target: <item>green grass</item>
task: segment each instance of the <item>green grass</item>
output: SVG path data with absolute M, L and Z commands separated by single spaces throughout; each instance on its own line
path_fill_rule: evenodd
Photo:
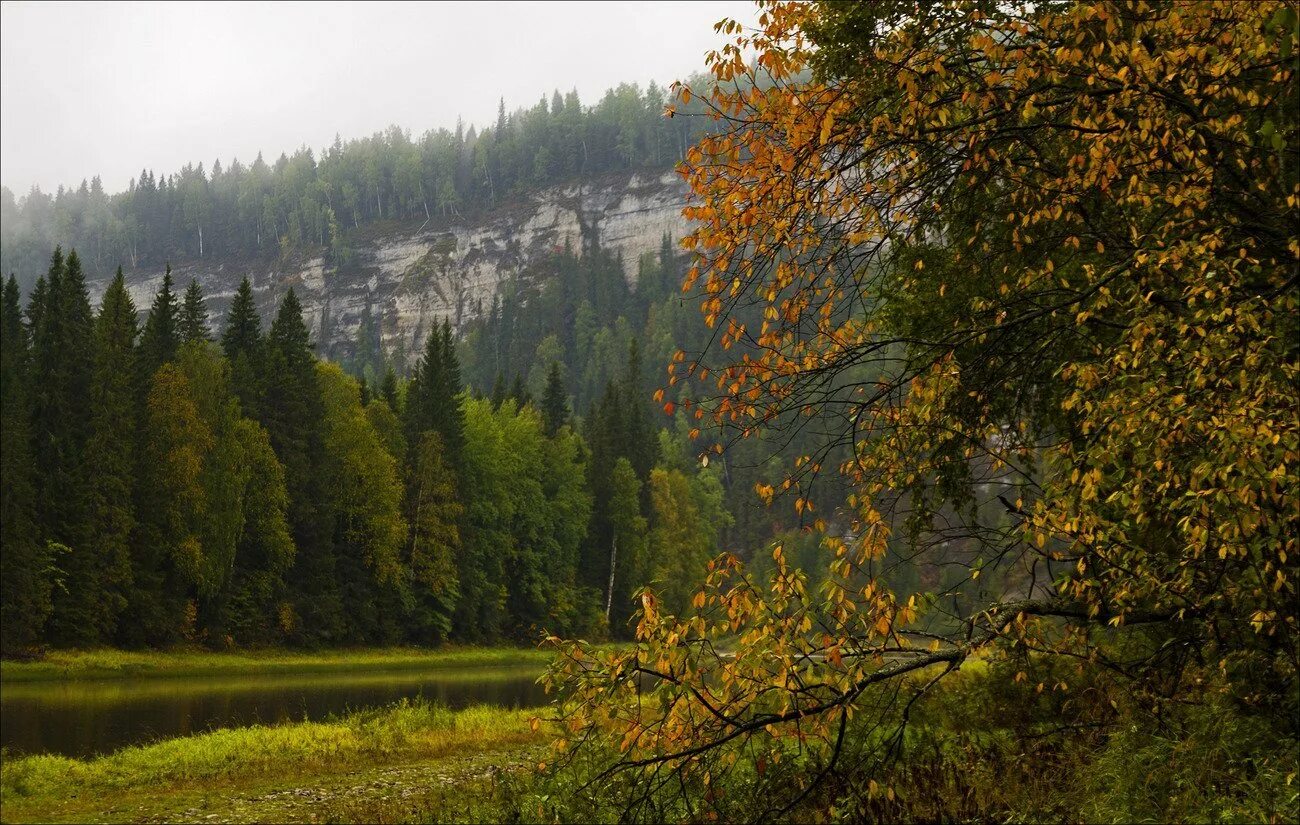
M 435 650 L 408 648 L 367 648 L 306 652 L 275 650 L 230 653 L 199 650 L 158 651 L 124 651 L 112 649 L 49 652 L 42 660 L 28 662 L 0 661 L 0 681 L 9 683 L 77 679 L 97 679 L 139 677 L 256 675 L 302 673 L 340 673 L 366 671 L 425 670 L 435 668 L 502 666 L 535 662 L 539 667 L 548 662 L 552 653 L 530 648 L 450 648 Z
M 547 734 L 530 730 L 529 719 L 537 712 L 478 707 L 455 711 L 424 703 L 402 703 L 385 709 L 357 713 L 333 720 L 223 730 L 139 747 L 129 747 L 103 757 L 81 760 L 49 755 L 7 757 L 0 766 L 0 818 L 3 822 L 113 820 L 171 816 L 184 819 L 198 805 L 225 804 L 240 796 L 303 785 L 331 785 L 331 777 L 397 765 L 434 764 L 500 752 L 523 752 L 545 745 Z M 275 814 L 264 807 L 244 814 L 252 822 Z M 511 760 L 493 756 L 492 764 Z M 292 793 L 285 799 L 301 799 Z

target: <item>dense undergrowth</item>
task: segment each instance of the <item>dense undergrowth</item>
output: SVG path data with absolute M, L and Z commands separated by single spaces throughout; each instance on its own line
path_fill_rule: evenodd
M 1286 822 L 1300 816 L 1300 758 L 1295 751 L 1295 730 L 1280 729 L 1239 697 L 1222 690 L 1212 674 L 1188 675 L 1205 680 L 1204 703 L 1153 703 L 1139 693 L 1116 694 L 1100 670 L 1022 658 L 972 660 L 908 707 L 908 720 L 854 716 L 835 765 L 817 762 L 792 739 L 777 765 L 741 759 L 691 794 L 651 794 L 650 772 L 599 776 L 614 755 L 588 751 L 573 757 L 543 747 L 557 732 L 545 724 L 532 731 L 533 711 L 473 708 L 455 712 L 425 703 L 407 703 L 324 721 L 222 730 L 80 760 L 54 756 L 9 757 L 0 770 L 5 822 L 78 817 L 149 797 L 154 813 L 178 815 L 200 789 L 211 799 L 256 788 L 322 784 L 331 776 L 395 765 L 454 765 L 436 781 L 412 773 L 398 794 L 324 794 L 309 807 L 317 822 L 568 822 L 637 819 L 661 821 L 876 821 Z
M 622 774 L 615 780 L 591 781 L 613 759 L 591 755 L 515 793 L 513 808 L 497 800 L 496 817 L 554 821 L 618 821 L 632 811 L 647 821 L 752 821 L 761 820 L 915 822 L 1290 822 L 1300 820 L 1300 754 L 1296 749 L 1296 729 L 1277 726 L 1275 709 L 1258 709 L 1227 690 L 1213 672 L 1187 675 L 1204 683 L 1203 702 L 1164 702 L 1143 694 L 1117 692 L 1103 669 L 1037 659 L 974 660 L 906 707 L 907 725 L 901 725 L 901 712 L 885 719 L 858 714 L 848 726 L 840 754 L 833 767 L 807 757 L 795 739 L 779 765 L 743 759 L 688 794 L 664 792 L 661 800 L 644 798 L 652 771 Z

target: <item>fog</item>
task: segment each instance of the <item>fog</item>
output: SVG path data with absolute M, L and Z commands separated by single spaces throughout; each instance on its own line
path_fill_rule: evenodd
M 594 104 L 606 88 L 625 82 L 669 84 L 704 68 L 704 54 L 724 42 L 711 25 L 726 16 L 752 24 L 757 13 L 751 2 L 561 3 L 287 3 L 283 4 L 151 3 L 4 3 L 0 8 L 0 180 L 21 197 L 35 183 L 48 192 L 99 175 L 108 192 L 121 190 L 145 167 L 167 174 L 188 162 L 251 161 L 260 150 L 268 161 L 303 144 L 318 149 L 341 137 L 363 137 L 395 123 L 417 135 L 430 128 L 455 126 L 458 116 L 481 127 L 495 122 L 499 97 L 509 109 L 533 105 L 542 94 L 576 88 L 585 104 Z

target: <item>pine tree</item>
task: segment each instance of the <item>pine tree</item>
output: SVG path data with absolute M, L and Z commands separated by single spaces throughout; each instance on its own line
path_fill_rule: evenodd
M 34 339 L 34 389 L 33 426 L 39 486 L 40 522 L 44 539 L 68 547 L 58 560 L 63 585 L 54 591 L 49 637 L 60 644 L 84 646 L 101 642 L 100 604 L 102 597 L 101 566 L 91 550 L 92 482 L 85 460 L 91 425 L 84 406 L 90 393 L 93 364 L 94 335 L 92 313 L 79 259 L 75 251 L 69 253 L 65 262 L 57 249 L 47 278 L 47 293 Z
M 11 275 L 4 287 L 2 311 L 0 315 L 0 653 L 8 655 L 31 649 L 41 642 L 43 628 L 51 608 L 52 575 L 49 550 L 41 538 L 37 521 L 36 490 L 31 440 L 28 333 L 23 324 L 16 279 Z
M 192 279 L 185 293 L 179 320 L 180 341 L 187 343 L 210 340 L 210 335 L 208 327 L 208 315 L 202 291 L 197 281 Z
M 542 412 L 546 435 L 553 438 L 568 421 L 569 415 L 568 403 L 559 362 L 552 362 L 548 372 L 546 388 L 542 404 Z
M 179 320 L 179 308 L 172 288 L 173 284 L 170 268 L 168 264 L 160 289 L 156 294 L 141 337 L 138 362 L 141 373 L 147 381 L 163 364 L 174 360 L 179 342 L 178 332 Z
M 93 484 L 91 550 L 100 568 L 100 594 L 98 623 L 105 638 L 113 636 L 118 617 L 127 605 L 131 581 L 131 535 L 135 528 L 134 487 L 137 464 L 136 440 L 139 391 L 135 363 L 137 316 L 120 268 L 105 294 L 95 326 L 95 357 L 89 404 L 91 431 L 86 460 Z

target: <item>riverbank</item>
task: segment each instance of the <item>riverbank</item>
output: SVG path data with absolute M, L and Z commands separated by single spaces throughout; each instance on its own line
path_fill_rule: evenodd
M 108 649 L 77 651 L 52 651 L 37 661 L 0 661 L 0 681 L 9 683 L 66 680 L 150 677 L 227 676 L 277 674 L 299 674 L 418 670 L 445 668 L 513 666 L 534 661 L 541 668 L 551 659 L 550 651 L 533 648 L 453 648 L 387 648 L 337 649 L 310 652 L 274 649 L 257 651 L 215 652 L 201 649 L 166 651 L 128 651 Z
M 469 807 L 490 799 L 503 774 L 529 772 L 545 754 L 550 735 L 542 725 L 535 731 L 529 721 L 542 711 L 475 707 L 457 711 L 421 702 L 406 702 L 384 709 L 355 713 L 332 720 L 229 729 L 123 749 L 106 756 L 85 760 L 46 755 L 5 758 L 0 768 L 0 822 L 148 822 L 181 821 L 236 822 L 336 820 L 369 821 L 374 811 L 433 810 L 437 819 L 493 819 L 489 811 L 476 815 Z M 439 805 L 450 806 L 444 815 L 437 811 Z

